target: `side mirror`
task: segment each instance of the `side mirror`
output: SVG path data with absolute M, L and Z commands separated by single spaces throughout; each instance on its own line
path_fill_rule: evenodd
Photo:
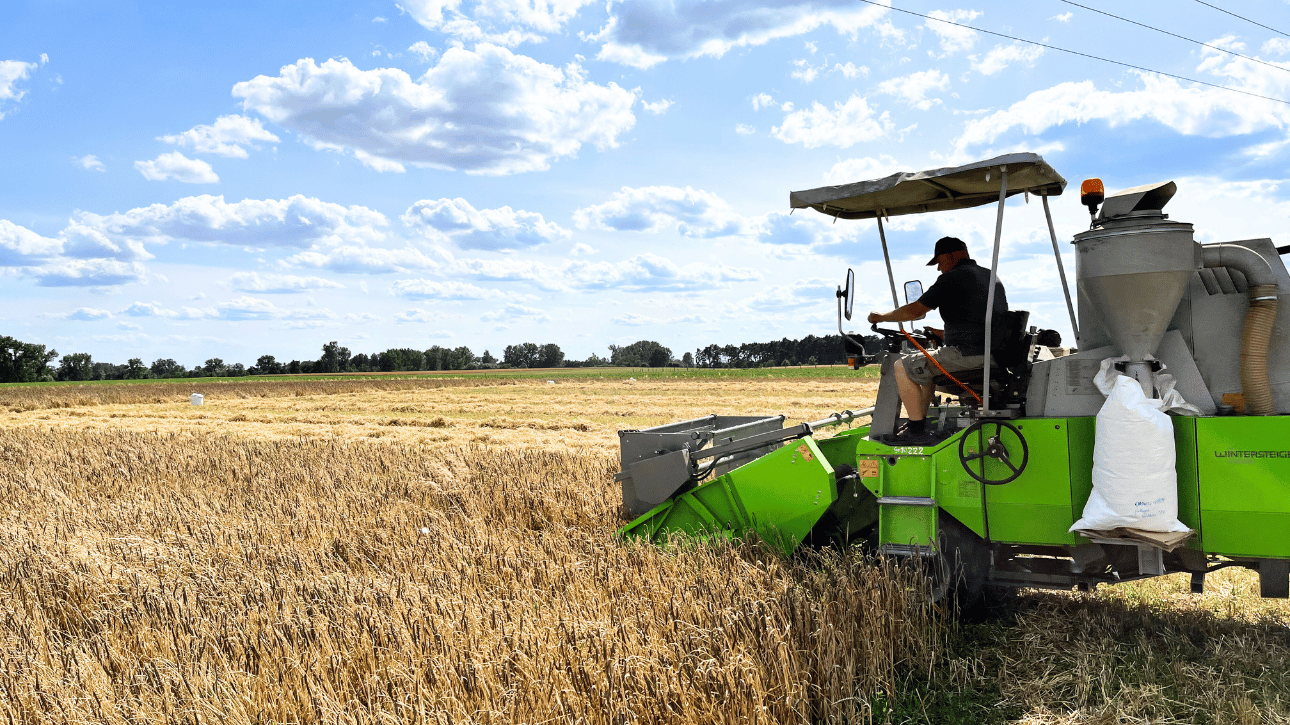
M 837 291 L 836 296 L 843 301 L 843 314 L 848 321 L 852 319 L 854 299 L 854 274 L 853 270 L 849 268 L 847 274 L 845 288 L 839 287 Z
M 912 280 L 904 283 L 904 289 L 905 303 L 908 304 L 920 298 L 923 294 L 923 289 L 920 280 Z
M 923 288 L 920 280 L 912 280 L 904 283 L 904 288 L 905 304 L 908 304 L 921 298 L 923 294 Z M 923 316 L 917 319 L 924 319 Z

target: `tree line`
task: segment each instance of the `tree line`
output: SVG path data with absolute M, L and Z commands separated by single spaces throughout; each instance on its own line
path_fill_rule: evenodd
M 714 344 L 674 357 L 671 349 L 656 341 L 642 340 L 623 346 L 609 344 L 607 358 L 593 353 L 584 360 L 568 360 L 557 343 L 537 344 L 528 342 L 505 346 L 500 360 L 487 350 L 477 357 L 469 347 L 392 348 L 381 352 L 352 354 L 350 349 L 333 340 L 323 345 L 319 359 L 280 362 L 272 355 L 261 355 L 253 365 L 229 364 L 217 357 L 189 369 L 172 358 L 160 358 L 146 366 L 141 358 L 131 358 L 123 365 L 93 360 L 89 353 L 60 354 L 51 348 L 0 335 L 0 383 L 203 377 L 231 377 L 291 374 L 435 371 L 486 369 L 620 366 L 625 367 L 684 367 L 729 368 L 839 364 L 847 362 L 840 335 L 810 336 L 800 339 L 723 346 Z M 880 339 L 874 335 L 863 337 L 867 350 L 876 353 Z

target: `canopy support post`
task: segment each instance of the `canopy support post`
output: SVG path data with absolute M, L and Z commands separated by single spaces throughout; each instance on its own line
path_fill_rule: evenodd
M 1070 294 L 1053 222 L 1049 206 L 1047 192 L 1041 195 L 1044 211 L 1049 229 L 1056 261 L 1073 332 L 1077 347 L 1081 347 L 1079 339 L 1079 331 L 1075 311 Z
M 883 210 L 879 209 L 876 215 L 882 248 L 887 271 L 893 304 L 893 309 L 897 309 L 901 306 L 898 300 L 898 296 L 894 282 L 894 276 L 884 229 L 882 218 Z M 903 323 L 898 322 L 899 329 L 903 330 Z
M 992 359 L 992 338 L 995 296 L 997 280 L 997 270 L 1001 244 L 1001 234 L 1007 190 L 1007 165 L 999 167 L 1001 178 L 990 279 L 985 316 L 984 364 L 982 398 L 982 414 L 988 416 L 990 412 L 990 383 Z

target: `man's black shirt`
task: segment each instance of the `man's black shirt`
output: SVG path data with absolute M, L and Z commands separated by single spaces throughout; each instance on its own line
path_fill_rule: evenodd
M 984 355 L 985 325 L 985 313 L 988 297 L 990 271 L 981 267 L 972 259 L 966 258 L 958 261 L 954 268 L 940 275 L 936 282 L 919 298 L 919 302 L 931 309 L 939 309 L 945 325 L 945 345 L 955 347 L 964 355 Z M 996 335 L 1001 329 L 1000 315 L 1009 310 L 1002 282 L 996 281 L 993 328 Z

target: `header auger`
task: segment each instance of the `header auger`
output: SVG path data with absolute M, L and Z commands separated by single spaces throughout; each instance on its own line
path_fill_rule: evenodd
M 1077 349 L 1061 349 L 1055 331 L 1032 328 L 1025 310 L 986 316 L 987 365 L 934 378 L 938 395 L 918 445 L 901 441 L 901 401 L 891 366 L 900 356 L 934 344 L 932 336 L 903 329 L 874 328 L 883 338 L 880 388 L 874 407 L 784 428 L 782 416 L 761 418 L 710 417 L 621 434 L 624 511 L 634 520 L 621 530 L 628 537 L 657 538 L 676 531 L 701 536 L 738 536 L 751 530 L 788 555 L 801 545 L 862 545 L 892 557 L 927 559 L 956 576 L 941 578 L 943 595 L 953 581 L 968 597 L 988 587 L 1083 588 L 1178 572 L 1191 573 L 1193 591 L 1202 591 L 1205 573 L 1234 564 L 1259 571 L 1263 597 L 1290 595 L 1290 327 L 1276 311 L 1290 297 L 1290 274 L 1269 238 L 1199 245 L 1190 224 L 1170 220 L 1163 210 L 1177 190 L 1173 181 L 1106 194 L 1099 179 L 1084 182 L 1080 200 L 1092 213 L 1092 227 L 1075 235 L 1076 295 L 1071 299 L 1048 198 L 1061 195 L 1067 183 L 1038 155 L 1019 153 L 961 166 L 790 193 L 790 205 L 846 220 L 876 219 L 892 300 L 899 305 L 883 221 L 893 216 L 998 205 L 990 268 L 991 291 L 997 278 L 1005 198 L 1020 193 L 1041 198 Z M 1116 511 L 1123 518 L 1092 516 L 1118 500 L 1115 487 L 1129 469 L 1159 460 L 1150 476 L 1169 483 L 1160 497 L 1167 527 L 1141 512 Z M 1106 412 L 1126 399 L 1163 427 L 1165 438 L 1133 460 L 1124 458 L 1118 420 Z M 869 362 L 862 345 L 841 327 L 854 311 L 855 279 L 851 270 L 837 295 L 839 325 L 853 368 Z M 815 431 L 844 422 L 849 429 L 818 439 Z M 906 284 L 906 303 L 918 299 L 922 285 Z

